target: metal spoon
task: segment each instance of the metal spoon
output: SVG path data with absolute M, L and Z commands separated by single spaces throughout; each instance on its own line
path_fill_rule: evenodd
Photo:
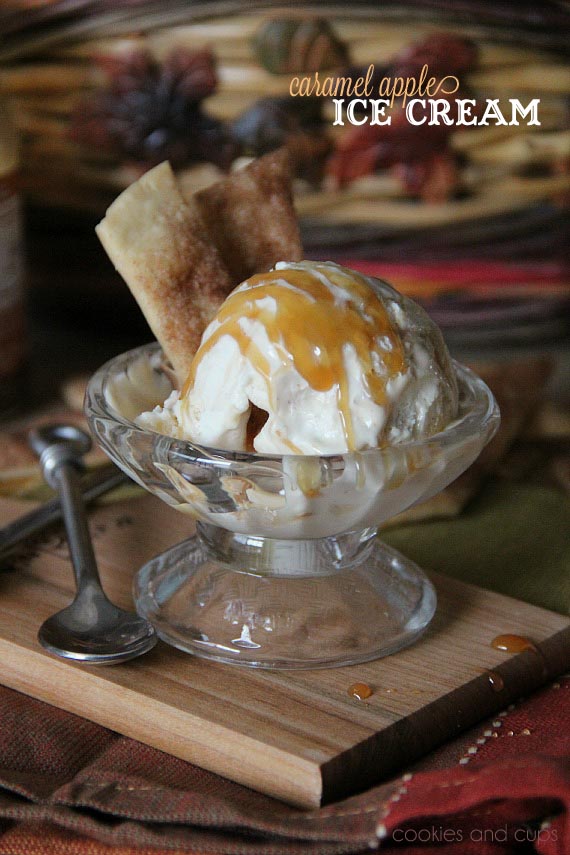
M 91 439 L 85 432 L 72 425 L 54 425 L 33 430 L 29 435 L 29 444 L 38 455 L 45 480 L 59 493 L 76 581 L 77 593 L 72 604 L 46 620 L 39 630 L 38 638 L 43 647 L 58 656 L 93 664 L 113 663 L 133 658 L 150 650 L 156 644 L 156 636 L 153 628 L 149 622 L 112 604 L 103 593 L 88 527 L 80 486 L 80 474 L 82 470 L 82 456 L 91 448 Z

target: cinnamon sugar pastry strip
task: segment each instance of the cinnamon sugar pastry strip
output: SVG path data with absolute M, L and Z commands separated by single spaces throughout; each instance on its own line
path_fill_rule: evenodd
M 287 152 L 280 150 L 263 157 L 198 194 L 184 199 L 169 163 L 165 162 L 146 173 L 120 195 L 110 207 L 96 231 L 111 260 L 129 287 L 182 384 L 204 330 L 231 289 L 254 273 L 268 270 L 279 260 L 295 261 L 302 259 L 302 248 L 291 193 L 291 179 Z
M 204 328 L 234 284 L 209 236 L 195 203 L 182 197 L 170 166 L 166 161 L 145 174 L 121 194 L 109 208 L 104 219 L 95 229 L 110 258 L 132 292 L 153 332 L 173 366 L 180 383 L 184 380 Z
M 193 197 L 205 223 L 207 229 L 236 285 L 255 273 L 266 272 L 278 261 L 298 261 L 303 259 L 302 245 L 292 198 L 290 165 L 288 151 L 280 149 L 251 162 L 247 167 L 232 173 L 225 179 L 210 186 Z

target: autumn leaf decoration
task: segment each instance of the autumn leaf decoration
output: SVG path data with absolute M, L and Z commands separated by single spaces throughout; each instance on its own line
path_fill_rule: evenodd
M 444 124 L 414 126 L 408 121 L 400 104 L 396 102 L 391 114 L 391 123 L 387 125 L 366 124 L 349 127 L 339 139 L 335 150 L 327 164 L 327 171 L 336 186 L 343 187 L 355 180 L 381 170 L 389 170 L 409 196 L 430 203 L 442 203 L 453 197 L 459 190 L 459 167 L 458 158 L 450 144 L 455 127 Z M 448 75 L 456 75 L 463 84 L 462 76 L 474 67 L 477 61 L 477 52 L 472 40 L 446 33 L 433 33 L 421 41 L 405 47 L 386 68 L 378 68 L 378 76 L 419 78 L 424 65 L 428 65 L 430 77 L 442 78 Z M 464 91 L 459 91 L 449 98 L 441 93 L 437 97 L 449 100 L 451 116 L 456 110 L 453 99 L 465 97 Z M 350 69 L 351 76 L 357 77 L 365 73 L 363 68 Z M 372 83 L 377 88 L 378 79 Z

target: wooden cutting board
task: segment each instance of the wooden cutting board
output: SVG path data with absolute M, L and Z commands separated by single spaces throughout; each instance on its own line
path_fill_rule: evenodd
M 437 614 L 427 634 L 411 648 L 386 658 L 360 665 L 313 671 L 270 672 L 222 665 L 190 656 L 161 643 L 143 658 L 112 667 L 71 665 L 44 652 L 35 639 L 42 620 L 68 603 L 73 592 L 73 577 L 61 531 L 55 531 L 18 560 L 13 571 L 0 572 L 0 682 L 292 804 L 310 808 L 361 790 L 400 770 L 433 747 L 527 693 L 570 667 L 570 620 L 564 616 L 440 576 L 434 578 L 439 598 Z M 91 527 L 104 585 L 111 598 L 124 607 L 132 606 L 130 591 L 133 574 L 150 557 L 192 534 L 192 521 L 150 496 L 98 508 L 91 513 Z M 491 648 L 490 641 L 501 633 L 523 634 L 539 645 L 539 654 L 528 650 L 515 656 Z M 0 518 L 4 523 L 21 512 L 22 504 L 0 500 Z M 355 682 L 366 682 L 374 692 L 365 702 L 347 694 Z M 497 677 L 489 680 L 490 669 Z

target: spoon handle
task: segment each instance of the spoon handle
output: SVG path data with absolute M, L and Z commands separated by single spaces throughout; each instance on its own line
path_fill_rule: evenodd
M 58 489 L 76 582 L 78 592 L 87 585 L 102 588 L 88 525 L 86 513 L 81 490 L 81 477 L 77 466 L 70 462 L 63 461 L 52 474 Z
M 53 524 L 60 521 L 62 517 L 61 505 L 59 499 L 55 498 L 0 529 L 0 562 L 12 553 L 19 544 Z M 124 484 L 129 483 L 128 477 L 113 465 L 108 465 L 90 475 L 84 477 L 81 483 L 84 502 L 89 503 L 110 491 Z

